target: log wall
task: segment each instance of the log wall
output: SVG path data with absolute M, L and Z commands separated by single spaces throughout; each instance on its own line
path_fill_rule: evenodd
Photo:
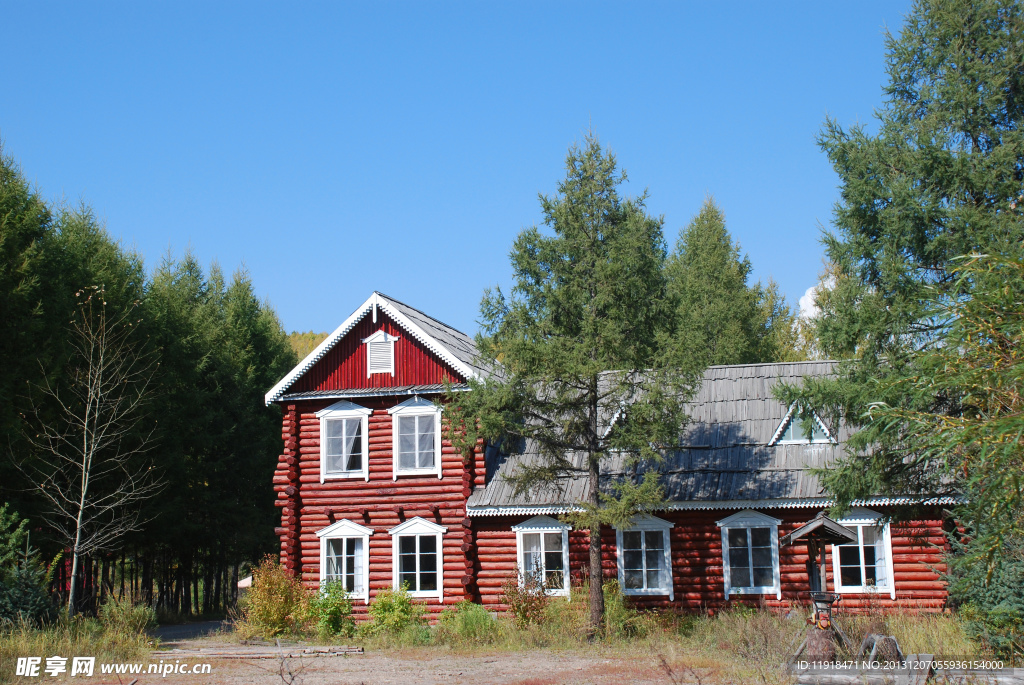
M 664 512 L 660 517 L 675 524 L 670 533 L 674 598 L 653 596 L 633 597 L 630 601 L 634 606 L 688 612 L 711 610 L 727 606 L 724 590 L 721 531 L 715 523 L 739 510 Z M 943 557 L 946 547 L 940 512 L 936 511 L 933 518 L 900 527 L 893 525 L 891 531 L 896 598 L 892 600 L 889 594 L 844 594 L 840 607 L 847 612 L 899 608 L 920 611 L 940 611 L 945 605 L 947 594 L 940 574 L 945 572 Z M 515 534 L 510 529 L 529 517 L 481 517 L 473 520 L 479 548 L 478 581 L 481 602 L 501 612 L 507 608 L 502 602 L 502 583 L 516 572 Z M 731 603 L 765 604 L 770 607 L 787 607 L 806 604 L 809 585 L 806 544 L 797 544 L 780 549 L 781 601 L 774 595 L 732 597 Z M 570 531 L 570 563 L 573 582 L 581 582 L 586 576 L 589 538 L 586 531 Z M 817 509 L 776 510 L 763 512 L 783 521 L 778 528 L 780 537 L 794 530 L 817 515 Z M 617 578 L 615 529 L 602 528 L 603 575 L 609 580 Z M 828 590 L 834 591 L 831 547 L 827 559 Z
M 392 418 L 386 411 L 407 397 L 359 400 L 360 405 L 374 410 L 368 421 L 368 456 L 369 482 L 359 478 L 320 481 L 320 425 L 315 413 L 331 404 L 333 400 L 309 401 L 287 406 L 283 423 L 285 451 L 280 457 L 273 481 L 283 520 L 277 531 L 281 538 L 281 561 L 311 588 L 319 587 L 320 544 L 316 532 L 343 518 L 375 530 L 369 541 L 369 584 L 371 603 L 378 591 L 390 587 L 393 579 L 391 527 L 418 516 L 448 528 L 442 539 L 443 575 L 443 601 L 428 600 L 427 611 L 434 615 L 456 601 L 479 599 L 474 563 L 476 545 L 472 520 L 466 517 L 465 504 L 474 485 L 484 485 L 484 460 L 479 448 L 467 462 L 452 446 L 444 428 L 442 444 L 442 479 L 435 475 L 393 478 L 392 439 Z M 355 606 L 356 615 L 365 613 L 367 605 L 357 599 Z

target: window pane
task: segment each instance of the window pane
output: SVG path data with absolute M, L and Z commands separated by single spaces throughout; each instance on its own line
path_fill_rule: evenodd
M 339 579 L 341 572 L 341 561 L 343 557 L 343 553 L 342 540 L 332 539 L 327 540 L 325 580 L 335 580 Z
M 420 553 L 423 554 L 435 555 L 437 551 L 437 541 L 435 535 L 424 535 L 419 537 L 420 545 Z
M 558 551 L 554 552 L 545 552 L 544 556 L 545 564 L 545 571 L 547 574 L 558 573 L 560 577 L 563 566 L 562 552 Z
M 747 530 L 744 528 L 733 528 L 728 530 L 728 544 L 730 548 L 745 548 L 747 545 Z
M 730 565 L 731 581 L 731 586 L 735 588 L 742 588 L 751 587 L 750 580 L 750 574 L 749 569 L 745 564 L 741 566 Z
M 438 588 L 436 571 L 427 573 L 426 571 L 420 574 L 420 591 L 434 591 Z
M 432 468 L 434 465 L 434 457 L 435 417 L 431 416 L 417 416 L 419 427 L 418 434 L 419 464 L 419 468 Z
M 752 553 L 752 565 L 756 567 L 772 567 L 772 561 L 771 548 L 767 547 L 753 547 L 751 551 Z
M 648 531 L 644 533 L 644 540 L 647 551 L 657 550 L 660 551 L 664 549 L 663 544 L 663 535 L 662 531 Z
M 416 536 L 399 536 L 399 546 L 400 554 L 416 554 Z
M 345 445 L 345 449 L 347 457 L 346 462 L 346 469 L 350 471 L 357 471 L 362 469 L 362 438 L 361 431 L 362 421 L 359 419 L 346 419 L 345 424 L 346 438 Z
M 642 542 L 641 531 L 628 531 L 623 533 L 623 548 L 629 550 L 637 550 L 641 549 Z
M 643 589 L 643 584 L 644 574 L 642 570 L 632 570 L 626 569 L 624 572 L 624 581 L 626 589 Z
M 656 570 L 661 568 L 663 560 L 663 552 L 660 550 L 652 550 L 648 549 L 645 553 L 645 567 L 649 570 L 653 569 Z
M 523 573 L 527 576 L 532 578 L 539 576 L 543 571 L 540 548 L 541 535 L 536 533 L 522 534 L 523 556 Z
M 774 585 L 773 572 L 772 567 L 759 567 L 755 566 L 754 569 L 753 587 L 770 587 Z
M 771 533 L 769 528 L 750 528 L 752 546 L 757 547 L 771 547 Z
M 623 565 L 625 569 L 643 569 L 643 553 L 639 550 L 626 549 L 623 554 Z
M 660 571 L 656 569 L 651 571 L 649 567 L 646 573 L 647 583 L 647 589 L 661 588 Z
M 400 584 L 408 584 L 410 591 L 417 591 L 420 589 L 417 581 L 417 569 L 416 536 L 399 536 L 399 580 Z
M 850 545 L 840 545 L 839 550 L 840 572 L 840 581 L 843 586 L 859 586 L 863 585 L 861 573 L 860 560 L 860 550 L 859 545 L 852 544 Z
M 749 561 L 748 550 L 745 548 L 731 548 L 729 551 L 729 562 L 731 567 L 736 567 L 747 568 L 749 565 Z
M 406 434 L 402 433 L 399 437 L 399 467 L 403 469 L 409 469 L 416 468 L 415 437 L 413 434 Z M 400 418 L 400 426 L 410 419 L 407 418 Z

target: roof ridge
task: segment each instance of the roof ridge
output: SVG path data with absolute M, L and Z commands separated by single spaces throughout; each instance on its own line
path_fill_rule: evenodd
M 836 364 L 841 360 L 829 360 L 810 360 L 783 362 L 764 362 L 740 364 L 724 364 L 710 365 L 706 367 L 707 369 L 730 368 L 757 367 L 771 366 L 790 365 L 830 364 Z
M 471 340 L 473 338 L 459 329 L 440 320 L 415 307 L 383 293 L 375 290 L 374 292 L 378 295 L 394 303 L 415 311 L 430 320 L 464 336 Z

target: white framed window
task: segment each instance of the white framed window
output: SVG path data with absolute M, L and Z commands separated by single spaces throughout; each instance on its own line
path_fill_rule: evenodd
M 731 594 L 774 594 L 781 600 L 781 584 L 779 562 L 778 520 L 753 510 L 744 510 L 717 522 L 721 530 L 725 596 L 728 598 Z
M 619 584 L 624 595 L 668 595 L 670 600 L 674 600 L 674 584 L 672 579 L 670 541 L 670 531 L 674 524 L 656 517 L 646 515 L 636 517 L 630 526 L 616 530 L 617 562 Z
M 569 562 L 568 533 L 570 526 L 547 516 L 537 516 L 511 528 L 516 534 L 518 568 L 521 578 L 535 578 L 541 581 L 550 595 L 569 596 Z
M 392 417 L 393 443 L 393 480 L 400 475 L 422 475 L 435 474 L 440 480 L 442 476 L 441 463 L 441 408 L 433 403 L 419 397 L 414 397 L 387 410 Z
M 389 530 L 393 548 L 393 587 L 398 588 L 405 584 L 413 597 L 436 597 L 439 602 L 443 602 L 443 555 L 442 550 L 443 536 L 448 529 L 420 517 L 415 517 Z
M 368 574 L 369 560 L 369 537 L 373 534 L 373 530 L 347 520 L 341 520 L 315 533 L 320 540 L 320 582 L 321 586 L 330 581 L 341 581 L 350 595 L 355 598 L 361 598 L 365 604 L 369 602 Z
M 320 424 L 320 482 L 330 479 L 359 478 L 369 480 L 368 461 L 368 417 L 373 413 L 370 409 L 342 400 L 316 413 Z
M 800 417 L 800 407 L 794 403 L 790 407 L 788 412 L 776 430 L 769 444 L 771 446 L 779 444 L 805 444 L 836 443 L 834 437 L 825 424 L 815 412 L 811 411 L 811 431 L 807 432 Z
M 838 593 L 874 593 L 889 594 L 895 600 L 895 589 L 891 539 L 889 524 L 881 522 L 882 514 L 866 509 L 854 508 L 839 523 L 857 533 L 858 542 L 832 546 L 833 582 Z
M 366 348 L 367 378 L 377 373 L 389 373 L 391 377 L 395 375 L 394 356 L 394 343 L 398 340 L 397 336 L 388 335 L 382 328 L 362 341 Z

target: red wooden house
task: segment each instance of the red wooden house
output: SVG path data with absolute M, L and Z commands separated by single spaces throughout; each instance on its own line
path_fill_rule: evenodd
M 281 406 L 284 448 L 273 480 L 281 515 L 281 560 L 312 588 L 329 579 L 344 580 L 362 613 L 379 590 L 405 583 L 433 614 L 464 598 L 501 610 L 501 584 L 519 571 L 544 574 L 556 594 L 564 594 L 586 568 L 589 530 L 574 530 L 556 518 L 586 497 L 586 481 L 572 478 L 517 498 L 505 477 L 534 456 L 528 451 L 510 456 L 482 449 L 465 461 L 443 437 L 444 410 L 436 405 L 446 377 L 458 388 L 485 369 L 478 365 L 472 339 L 410 306 L 375 292 L 335 331 L 267 394 L 266 401 Z M 780 539 L 831 504 L 810 470 L 839 456 L 848 432 L 816 418 L 811 433 L 771 394 L 774 384 L 831 372 L 828 361 L 711 367 L 690 408 L 691 419 L 679 448 L 660 468 L 671 503 L 667 510 L 636 518 L 628 528 L 601 530 L 606 578 L 616 578 L 637 605 L 685 610 L 713 608 L 738 599 L 780 605 L 803 602 L 809 581 L 807 547 L 801 543 L 780 547 Z M 938 610 L 947 597 L 940 575 L 945 542 L 940 500 L 929 518 L 898 527 L 884 522 L 885 511 L 899 502 L 879 497 L 857 503 L 843 523 L 858 534 L 858 543 L 831 547 L 828 557 L 827 589 L 844 594 L 844 607 L 872 604 Z M 605 477 L 614 478 L 623 466 L 612 464 Z

